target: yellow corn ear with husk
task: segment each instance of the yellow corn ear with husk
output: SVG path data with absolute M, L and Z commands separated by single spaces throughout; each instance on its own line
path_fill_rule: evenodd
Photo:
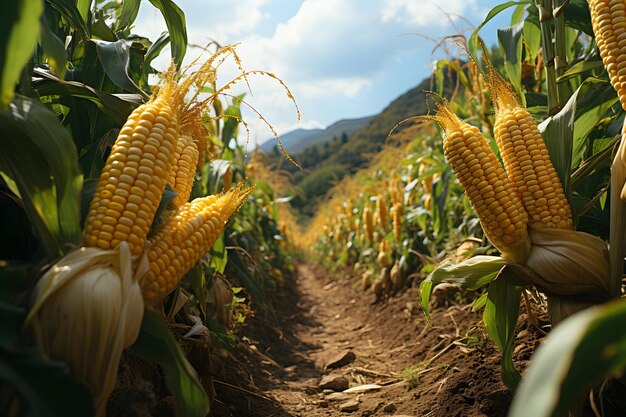
M 34 302 L 26 321 L 32 326 L 37 344 L 41 350 L 50 360 L 67 363 L 72 377 L 88 386 L 93 396 L 97 417 L 105 416 L 107 401 L 116 384 L 120 358 L 123 350 L 134 343 L 138 335 L 144 311 L 144 304 L 139 285 L 133 273 L 132 256 L 127 242 L 122 242 L 117 248 L 110 250 L 84 246 L 69 253 L 47 271 L 39 280 L 34 292 Z M 136 272 L 142 273 L 144 267 L 140 264 Z
M 384 239 L 382 239 L 379 245 L 379 252 L 377 256 L 377 260 L 378 264 L 382 267 L 388 267 L 390 263 L 389 256 L 389 247 L 388 242 Z
M 626 59 L 624 58 L 626 55 L 626 5 L 623 0 L 588 0 L 593 30 L 603 63 L 609 75 L 610 81 L 617 93 L 623 109 L 626 110 Z
M 486 235 L 495 247 L 501 252 L 503 257 L 524 264 L 530 250 L 530 242 L 527 231 L 528 217 L 519 199 L 514 192 L 502 166 L 492 151 L 479 129 L 462 121 L 445 105 L 439 105 L 434 119 L 440 124 L 445 133 L 443 146 L 445 155 L 475 210 Z
M 222 188 L 223 191 L 227 191 L 231 188 L 233 177 L 233 171 L 232 166 L 229 165 L 225 173 L 224 174 L 222 182 L 223 187 Z
M 510 183 L 528 214 L 529 223 L 547 227 L 563 229 L 573 229 L 572 213 L 559 178 L 550 158 L 546 145 L 532 116 L 525 108 L 520 105 L 514 93 L 494 69 L 490 67 L 490 82 L 496 115 L 494 135 L 503 160 Z
M 187 202 L 191 194 L 198 162 L 199 152 L 195 143 L 191 137 L 183 134 L 177 141 L 173 164 L 168 177 L 168 181 L 172 186 L 177 195 L 172 202 L 177 206 L 180 206 Z
M 226 224 L 232 215 L 237 211 L 253 188 L 245 188 L 240 185 L 219 196 L 212 196 L 196 199 L 180 207 L 176 213 L 150 240 L 147 250 L 147 256 L 149 263 L 149 270 L 142 280 L 142 290 L 145 300 L 151 300 L 163 297 L 173 290 L 182 278 L 211 247 L 223 232 Z
M 402 208 L 401 204 L 395 204 L 392 208 L 392 214 L 393 232 L 395 240 L 399 241 L 401 236 L 402 214 Z
M 373 222 L 373 215 L 371 210 L 367 205 L 363 210 L 362 216 L 362 220 L 364 231 L 369 241 L 372 242 L 373 240 L 374 227 Z
M 383 230 L 386 231 L 388 226 L 388 209 L 387 204 L 383 195 L 379 195 L 376 201 L 376 216 Z

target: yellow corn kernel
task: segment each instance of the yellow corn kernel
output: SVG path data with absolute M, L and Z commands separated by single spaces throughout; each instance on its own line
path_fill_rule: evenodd
M 486 235 L 492 243 L 505 257 L 521 263 L 525 261 L 530 250 L 530 243 L 527 230 L 528 217 L 519 199 L 512 190 L 504 169 L 490 148 L 488 143 L 479 129 L 462 121 L 446 106 L 440 104 L 434 119 L 438 121 L 445 133 L 443 147 L 444 153 L 476 212 Z
M 626 6 L 623 0 L 589 0 L 589 5 L 593 30 L 603 63 L 608 73 L 611 83 L 616 91 L 623 109 L 626 110 L 626 58 L 626 15 Z
M 543 224 L 547 227 L 565 229 L 573 229 L 573 222 L 570 206 L 565 195 L 557 173 L 551 161 L 547 148 L 532 116 L 525 108 L 520 105 L 511 89 L 495 71 L 491 68 L 490 81 L 496 114 L 496 120 L 494 128 L 494 135 L 506 169 L 510 183 L 528 214 L 530 224 Z
M 189 200 L 194 182 L 199 153 L 195 143 L 191 137 L 183 134 L 178 139 L 171 169 L 168 177 L 168 181 L 172 186 L 177 195 L 173 202 L 177 206 L 181 206 Z
M 224 194 L 199 198 L 180 207 L 176 213 L 168 221 L 150 240 L 147 250 L 147 255 L 149 263 L 149 272 L 142 278 L 142 290 L 145 300 L 151 300 L 165 296 L 177 286 L 180 280 L 211 247 L 224 231 L 225 226 L 229 219 L 239 208 L 253 189 L 238 186 Z

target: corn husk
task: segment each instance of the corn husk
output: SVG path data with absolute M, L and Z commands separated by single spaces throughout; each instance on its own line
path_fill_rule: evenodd
M 626 252 L 626 138 L 626 118 L 622 130 L 622 139 L 611 166 L 610 209 L 611 217 L 610 238 L 611 294 L 617 298 L 620 294 L 620 288 L 622 280 L 624 263 L 624 256 Z
M 531 283 L 544 292 L 561 296 L 582 296 L 591 301 L 606 301 L 609 297 L 609 256 L 607 246 L 603 240 L 583 232 L 564 229 L 545 228 L 533 226 L 529 227 L 529 236 L 532 243 L 531 251 L 526 264 L 537 276 Z
M 83 247 L 70 252 L 42 276 L 35 289 L 33 306 L 27 319 L 33 328 L 37 344 L 43 353 L 52 360 L 65 362 L 69 367 L 71 375 L 88 386 L 94 398 L 97 416 L 105 415 L 107 401 L 116 384 L 117 374 L 122 351 L 134 343 L 137 338 L 143 316 L 144 304 L 140 287 L 132 270 L 131 253 L 127 243 L 123 241 L 118 248 L 111 250 Z M 147 264 L 140 261 L 138 273 L 146 272 Z

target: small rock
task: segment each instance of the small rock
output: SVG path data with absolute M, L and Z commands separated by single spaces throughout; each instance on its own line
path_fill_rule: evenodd
M 355 400 L 351 400 L 343 403 L 339 405 L 339 410 L 343 412 L 350 412 L 357 411 L 359 407 L 359 402 Z
M 317 404 L 319 407 L 326 408 L 329 406 L 329 402 L 325 400 L 321 400 L 317 402 Z
M 346 350 L 334 356 L 330 357 L 326 364 L 326 369 L 334 369 L 342 367 L 352 362 L 356 359 L 356 355 L 350 350 Z
M 325 375 L 322 379 L 319 384 L 319 388 L 323 390 L 328 389 L 335 391 L 343 391 L 349 387 L 348 379 L 342 376 L 330 375 Z
M 322 393 L 325 394 L 331 394 L 335 392 L 336 391 L 334 391 L 330 389 L 323 389 Z
M 340 392 L 334 392 L 326 396 L 327 401 L 344 401 L 348 400 L 352 398 L 350 395 Z
M 395 405 L 396 404 L 390 403 L 388 404 L 387 404 L 383 407 L 383 411 L 386 413 L 394 413 L 397 409 Z
M 296 365 L 292 365 L 284 368 L 284 371 L 289 374 L 295 373 L 297 371 L 297 367 Z

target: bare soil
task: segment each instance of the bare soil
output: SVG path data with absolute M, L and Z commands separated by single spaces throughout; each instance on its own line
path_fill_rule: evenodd
M 275 315 L 252 318 L 246 325 L 244 338 L 235 351 L 214 363 L 213 373 L 216 392 L 212 415 L 217 417 L 252 416 L 415 416 L 443 417 L 466 416 L 505 416 L 512 397 L 500 379 L 500 354 L 493 342 L 483 333 L 480 312 L 472 312 L 467 300 L 459 301 L 458 291 L 444 291 L 436 296 L 432 306 L 430 325 L 420 308 L 417 288 L 408 288 L 375 304 L 373 293 L 360 291 L 358 279 L 345 274 L 332 274 L 318 267 L 304 264 L 298 267 L 296 277 L 275 300 Z M 527 316 L 521 313 L 515 362 L 522 371 L 543 334 L 528 324 Z M 377 385 L 371 389 L 349 393 L 340 392 L 347 386 L 353 388 L 369 384 Z M 332 389 L 324 389 L 319 384 L 331 381 Z

